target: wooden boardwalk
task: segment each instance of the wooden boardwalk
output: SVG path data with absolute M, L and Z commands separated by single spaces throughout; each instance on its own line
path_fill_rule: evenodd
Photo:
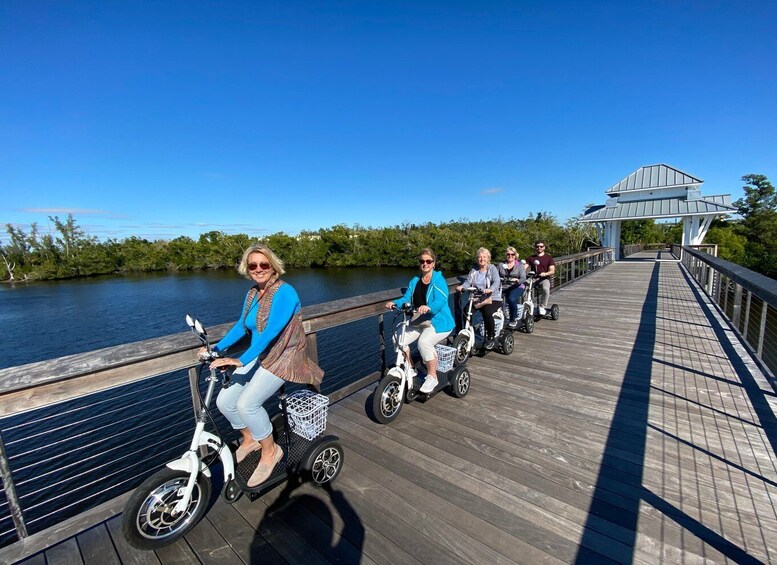
M 243 498 L 231 508 L 220 500 L 187 538 L 157 553 L 133 551 L 123 543 L 117 516 L 24 561 L 28 563 L 349 563 L 620 563 L 777 562 L 777 433 L 775 392 L 716 312 L 674 262 L 621 261 L 554 294 L 562 310 L 559 321 L 540 321 L 532 335 L 517 334 L 515 353 L 508 357 L 495 353 L 471 360 L 472 390 L 463 400 L 440 394 L 424 404 L 407 404 L 393 425 L 381 426 L 364 415 L 371 389 L 363 390 L 330 408 L 329 431 L 340 436 L 346 449 L 346 465 L 330 492 L 303 485 L 289 492 L 281 488 L 252 503 Z

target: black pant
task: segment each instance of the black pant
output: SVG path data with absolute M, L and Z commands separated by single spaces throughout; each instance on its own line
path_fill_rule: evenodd
M 479 309 L 484 319 L 486 339 L 491 339 L 495 337 L 495 323 L 493 315 L 496 312 L 502 307 L 502 301 L 497 302 L 493 302 L 484 306 Z

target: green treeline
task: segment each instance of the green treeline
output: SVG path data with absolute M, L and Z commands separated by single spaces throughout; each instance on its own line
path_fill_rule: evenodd
M 496 260 L 502 258 L 505 247 L 512 245 L 525 257 L 531 251 L 533 240 L 540 238 L 547 240 L 551 252 L 557 256 L 566 255 L 596 244 L 596 232 L 592 226 L 569 221 L 563 226 L 551 215 L 540 213 L 525 219 L 498 219 L 474 222 L 464 220 L 439 224 L 406 225 L 381 228 L 350 227 L 338 225 L 313 232 L 303 232 L 298 236 L 277 233 L 261 239 L 277 253 L 289 267 L 415 266 L 419 249 L 430 247 L 439 255 L 442 268 L 452 272 L 463 272 L 473 264 L 475 251 L 482 246 L 490 249 Z M 65 221 L 50 217 L 56 233 L 43 235 L 34 223 L 28 233 L 11 225 L 6 225 L 9 242 L 1 247 L 0 280 L 46 280 L 132 272 L 234 269 L 245 248 L 256 239 L 243 234 L 231 235 L 218 231 L 205 232 L 196 240 L 188 237 L 151 241 L 136 237 L 102 242 L 84 232 L 70 214 Z
M 430 247 L 439 255 L 441 267 L 448 272 L 464 272 L 472 266 L 476 250 L 481 246 L 490 249 L 494 261 L 501 260 L 508 244 L 516 247 L 523 258 L 530 254 L 535 239 L 545 239 L 550 254 L 558 256 L 568 255 L 598 244 L 595 228 L 590 224 L 579 224 L 572 218 L 562 225 L 551 215 L 539 213 L 524 219 L 496 219 L 484 221 L 453 221 L 441 224 L 412 224 L 381 228 L 338 225 L 293 236 L 280 232 L 261 239 L 291 267 L 309 267 L 414 266 L 419 249 Z M 132 272 L 234 269 L 245 248 L 256 239 L 243 234 L 231 235 L 218 231 L 205 232 L 196 240 L 188 237 L 151 241 L 137 237 L 101 242 L 94 236 L 86 234 L 70 214 L 65 221 L 50 216 L 54 233 L 42 233 L 34 223 L 28 233 L 7 223 L 8 242 L 0 246 L 0 280 L 47 280 Z M 745 197 L 734 203 L 741 218 L 733 221 L 714 220 L 704 242 L 719 244 L 718 256 L 777 279 L 777 193 L 765 175 L 750 174 L 743 177 Z M 621 244 L 679 243 L 682 238 L 682 223 L 657 223 L 653 220 L 636 220 L 622 223 Z

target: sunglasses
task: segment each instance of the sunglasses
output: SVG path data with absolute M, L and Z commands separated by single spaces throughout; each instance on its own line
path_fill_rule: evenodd
M 539 245 L 535 246 L 535 248 L 545 248 L 545 246 L 543 245 Z
M 515 256 L 515 253 L 506 253 L 506 256 Z
M 271 264 L 268 262 L 262 262 L 258 263 L 252 262 L 247 265 L 249 271 L 255 271 L 258 269 L 264 271 L 271 269 Z
M 419 259 L 419 264 L 421 265 L 425 264 L 430 265 L 434 263 L 434 260 L 432 259 Z

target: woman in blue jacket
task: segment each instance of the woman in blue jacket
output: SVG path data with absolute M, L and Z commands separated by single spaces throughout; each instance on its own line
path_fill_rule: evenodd
M 435 270 L 436 256 L 428 247 L 419 253 L 419 262 L 420 274 L 411 280 L 403 297 L 385 304 L 388 310 L 410 302 L 417 312 L 405 334 L 403 346 L 408 362 L 412 367 L 409 345 L 418 339 L 418 349 L 427 368 L 427 376 L 419 392 L 425 393 L 432 392 L 437 385 L 437 358 L 434 346 L 446 338 L 456 326 L 448 302 L 448 286 L 441 272 Z M 415 371 L 411 368 L 411 376 L 415 376 Z

